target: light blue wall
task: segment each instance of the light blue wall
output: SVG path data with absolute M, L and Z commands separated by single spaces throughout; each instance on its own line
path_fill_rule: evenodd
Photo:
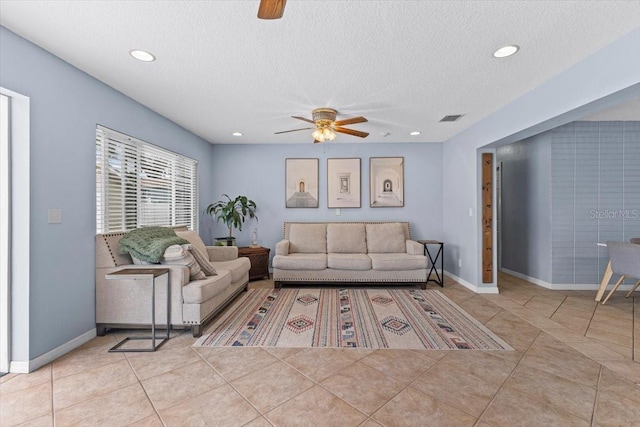
M 207 196 L 207 203 L 219 200 L 222 192 L 234 197 L 241 193 L 257 202 L 259 222 L 250 224 L 240 233 L 234 232 L 240 246 L 250 243 L 252 229 L 257 226 L 261 245 L 272 248 L 272 257 L 276 242 L 282 238 L 283 221 L 317 221 L 397 220 L 410 221 L 412 230 L 412 236 L 417 239 L 442 239 L 442 211 L 440 203 L 442 199 L 442 144 L 392 144 L 336 143 L 313 144 L 310 139 L 308 143 L 292 145 L 214 145 L 213 150 L 213 193 Z M 369 208 L 369 157 L 393 157 L 404 156 L 405 204 L 404 208 Z M 327 209 L 327 158 L 361 158 L 361 208 L 341 209 L 341 216 L 336 216 L 335 209 Z M 285 208 L 285 158 L 319 158 L 319 208 Z M 223 224 L 216 224 L 213 232 L 217 237 L 226 235 Z
M 477 214 L 478 209 L 479 173 L 477 166 L 478 148 L 502 141 L 506 141 L 512 136 L 535 127 L 535 132 L 507 142 L 513 142 L 553 128 L 577 119 L 571 112 L 587 113 L 579 108 L 586 105 L 596 105 L 597 101 L 612 95 L 622 98 L 630 91 L 637 93 L 640 84 L 640 28 L 631 32 L 524 95 L 447 141 L 443 145 L 443 233 L 445 242 L 451 250 L 446 252 L 445 269 L 483 292 L 483 288 L 496 288 L 495 284 L 482 284 L 479 243 L 481 226 Z M 457 267 L 456 257 L 462 258 L 462 268 Z M 468 216 L 469 208 L 473 208 L 473 217 Z
M 31 149 L 30 169 L 31 191 L 30 294 L 28 329 L 19 334 L 23 339 L 25 334 L 29 337 L 28 345 L 18 339 L 13 349 L 13 360 L 24 361 L 33 359 L 95 328 L 95 135 L 96 125 L 100 124 L 196 159 L 199 163 L 200 200 L 205 201 L 212 195 L 213 184 L 209 178 L 212 165 L 210 144 L 120 93 L 0 26 L 0 86 L 30 97 Z M 47 224 L 48 208 L 62 208 L 63 224 Z
M 609 259 L 607 250 L 596 243 L 609 240 L 626 241 L 640 234 L 640 122 L 577 122 L 567 124 L 520 142 L 502 147 L 498 150 L 498 159 L 503 162 L 502 237 L 503 267 L 556 285 L 577 284 L 595 285 L 599 282 Z
M 551 283 L 551 137 L 548 132 L 519 142 L 502 147 L 498 150 L 498 162 L 502 162 L 501 239 L 502 267 L 513 271 Z

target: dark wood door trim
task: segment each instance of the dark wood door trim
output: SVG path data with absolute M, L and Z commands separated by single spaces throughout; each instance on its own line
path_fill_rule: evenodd
M 493 162 L 493 153 L 483 153 L 482 156 L 482 279 L 483 283 L 493 283 Z

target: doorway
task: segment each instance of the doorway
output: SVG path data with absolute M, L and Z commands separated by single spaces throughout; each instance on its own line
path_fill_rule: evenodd
M 10 354 L 10 239 L 10 114 L 10 97 L 0 93 L 0 376 L 9 372 Z

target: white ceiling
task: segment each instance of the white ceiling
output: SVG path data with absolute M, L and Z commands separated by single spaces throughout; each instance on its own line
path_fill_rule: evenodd
M 579 120 L 590 121 L 640 121 L 640 98 L 636 98 L 631 100 L 587 116 Z
M 273 135 L 277 131 L 306 127 L 304 123 L 291 118 L 292 114 L 310 118 L 312 108 L 329 106 L 338 110 L 338 120 L 361 114 L 370 122 L 348 126 L 372 134 L 365 140 L 341 133 L 334 142 L 438 142 L 446 140 L 640 25 L 640 1 L 330 1 L 288 0 L 283 19 L 267 21 L 256 18 L 259 1 L 0 1 L 0 23 L 13 31 L 212 143 L 311 143 L 310 131 Z M 506 44 L 520 44 L 521 52 L 507 59 L 493 59 L 492 52 Z M 155 63 L 141 63 L 127 55 L 131 49 L 146 49 L 158 57 Z M 438 123 L 444 115 L 465 114 L 459 122 Z M 414 129 L 423 132 L 418 136 L 409 136 Z M 230 135 L 236 131 L 243 132 L 242 138 Z

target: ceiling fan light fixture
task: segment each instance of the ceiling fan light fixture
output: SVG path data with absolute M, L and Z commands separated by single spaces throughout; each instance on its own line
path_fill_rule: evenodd
M 149 52 L 144 50 L 136 49 L 129 51 L 129 53 L 133 58 L 145 62 L 152 62 L 156 60 L 155 56 Z
M 497 50 L 492 54 L 496 58 L 503 58 L 511 56 L 518 52 L 520 48 L 519 47 L 518 45 L 509 45 L 502 47 Z
M 331 141 L 335 140 L 336 136 L 335 132 L 329 127 L 325 127 L 323 130 L 323 135 L 325 140 L 327 140 Z
M 362 116 L 354 117 L 336 121 L 337 110 L 330 108 L 317 108 L 312 111 L 312 119 L 299 116 L 292 116 L 292 118 L 306 122 L 315 126 L 277 132 L 274 134 L 280 134 L 305 130 L 313 130 L 312 136 L 315 143 L 327 141 L 332 141 L 337 138 L 337 133 L 345 134 L 362 138 L 366 138 L 369 133 L 344 127 L 346 125 L 362 123 L 369 121 Z

